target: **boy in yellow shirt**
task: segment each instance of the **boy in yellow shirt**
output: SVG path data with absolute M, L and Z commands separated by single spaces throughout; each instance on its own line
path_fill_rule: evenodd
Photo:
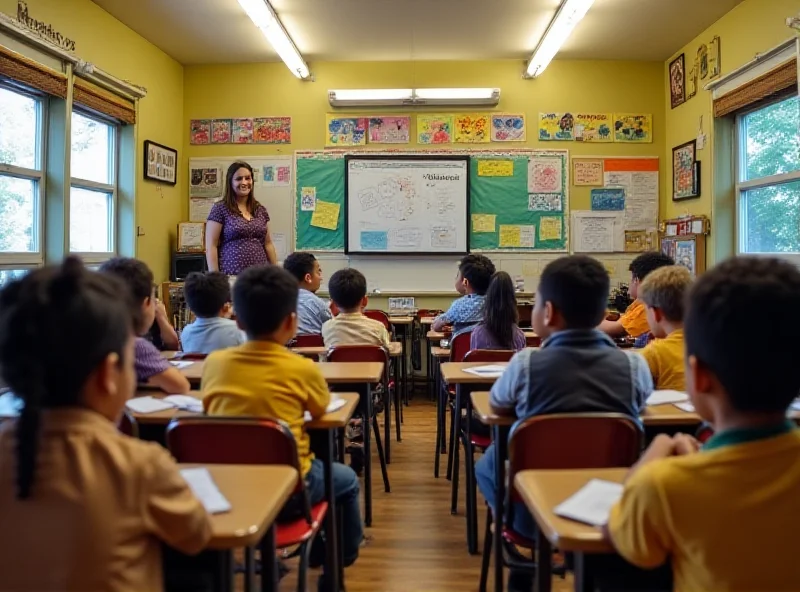
M 330 396 L 324 377 L 314 362 L 292 352 L 284 346 L 296 335 L 297 319 L 298 282 L 290 273 L 277 266 L 254 266 L 238 275 L 233 288 L 233 303 L 239 326 L 246 333 L 248 341 L 241 345 L 211 353 L 205 362 L 201 386 L 205 411 L 211 415 L 232 416 L 258 416 L 275 418 L 287 423 L 296 441 L 301 473 L 305 481 L 307 495 L 313 505 L 324 498 L 324 470 L 322 462 L 314 457 L 304 425 L 304 413 L 307 409 L 313 418 L 324 416 Z M 351 565 L 357 559 L 363 532 L 359 506 L 359 483 L 355 473 L 345 465 L 333 463 L 333 488 L 337 503 L 342 511 L 342 534 L 345 565 Z
M 728 260 L 699 277 L 691 291 L 685 323 L 687 389 L 698 414 L 712 425 L 716 434 L 701 447 L 690 435 L 658 436 L 629 475 L 623 496 L 611 512 L 606 531 L 621 557 L 638 566 L 652 568 L 670 559 L 676 590 L 797 590 L 800 585 L 800 564 L 797 560 L 797 540 L 800 527 L 800 430 L 786 418 L 787 409 L 800 391 L 800 306 L 800 272 L 793 264 L 774 258 L 741 257 Z M 758 339 L 742 339 L 742 328 L 751 325 L 753 311 L 760 311 Z
M 660 389 L 685 390 L 683 317 L 685 296 L 691 285 L 692 279 L 690 272 L 684 267 L 675 265 L 660 268 L 650 273 L 638 288 L 639 299 L 646 305 L 646 316 L 651 332 L 656 339 L 646 346 L 641 352 L 651 371 L 655 388 Z

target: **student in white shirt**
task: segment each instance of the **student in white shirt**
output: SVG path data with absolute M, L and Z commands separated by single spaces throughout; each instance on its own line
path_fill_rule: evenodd
M 184 328 L 181 334 L 182 348 L 186 352 L 207 354 L 217 350 L 239 345 L 246 341 L 244 333 L 239 329 L 235 321 L 231 320 L 231 296 L 229 278 L 221 272 L 211 272 L 207 273 L 193 272 L 187 276 L 184 286 L 184 294 L 188 307 L 196 317 L 195 321 Z

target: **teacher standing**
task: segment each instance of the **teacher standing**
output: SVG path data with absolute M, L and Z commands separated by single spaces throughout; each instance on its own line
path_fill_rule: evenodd
M 277 262 L 277 257 L 268 226 L 270 218 L 266 208 L 255 199 L 253 193 L 254 179 L 252 166 L 244 162 L 234 162 L 228 169 L 226 175 L 224 198 L 213 205 L 207 219 L 206 228 L 206 255 L 209 271 L 220 271 L 224 274 L 234 276 L 251 266 Z

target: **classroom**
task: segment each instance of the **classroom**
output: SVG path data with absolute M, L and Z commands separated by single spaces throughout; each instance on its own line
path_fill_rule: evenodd
M 0 554 L 0 590 L 327 590 L 336 591 L 800 590 L 797 549 L 800 433 L 800 341 L 800 97 L 800 3 L 796 0 L 394 0 L 192 0 L 0 0 L 0 520 L 9 542 Z M 44 542 L 44 527 L 64 533 Z

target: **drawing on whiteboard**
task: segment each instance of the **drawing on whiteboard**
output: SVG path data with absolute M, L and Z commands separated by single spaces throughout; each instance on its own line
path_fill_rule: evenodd
M 529 159 L 528 168 L 528 189 L 529 193 L 560 193 L 563 187 L 562 178 L 562 158 L 533 157 Z
M 449 226 L 433 226 L 431 229 L 431 244 L 432 248 L 450 248 L 455 249 L 457 244 L 457 235 L 455 227 Z
M 364 211 L 378 207 L 378 191 L 374 187 L 370 187 L 359 192 L 359 200 L 361 203 L 362 211 Z
M 360 234 L 360 244 L 362 250 L 388 250 L 388 231 L 362 230 Z
M 562 205 L 561 194 L 531 193 L 533 194 L 529 194 L 528 211 L 562 211 Z
M 391 231 L 390 238 L 390 243 L 393 248 L 420 248 L 422 244 L 422 230 L 419 228 L 406 228 L 402 229 L 395 229 Z

